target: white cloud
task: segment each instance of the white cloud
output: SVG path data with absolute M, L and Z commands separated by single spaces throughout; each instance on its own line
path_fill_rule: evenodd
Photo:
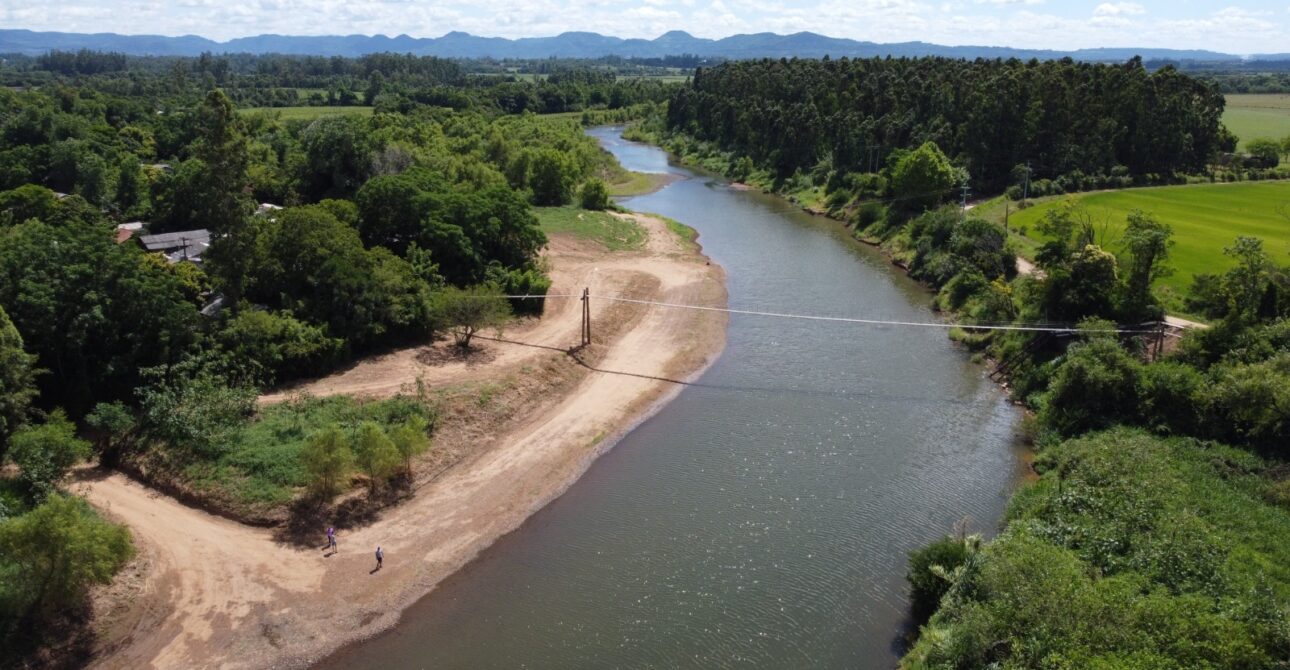
M 1123 2 L 1111 3 L 1107 2 L 1098 5 L 1093 12 L 1094 17 L 1116 16 L 1116 17 L 1141 15 L 1146 13 L 1146 9 L 1140 4 L 1132 2 Z

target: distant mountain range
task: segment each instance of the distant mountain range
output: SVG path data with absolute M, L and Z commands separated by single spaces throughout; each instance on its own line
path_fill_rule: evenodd
M 830 37 L 808 32 L 783 35 L 771 33 L 741 34 L 719 39 L 697 38 L 683 31 L 668 32 L 655 39 L 626 39 L 585 32 L 568 32 L 552 37 L 510 39 L 482 37 L 455 31 L 438 38 L 388 37 L 383 35 L 309 36 L 257 35 L 220 42 L 197 36 L 122 35 L 113 33 L 88 34 L 0 29 L 0 52 L 36 55 L 55 49 L 72 50 L 84 48 L 138 55 L 194 56 L 203 53 L 271 53 L 332 56 L 357 56 L 370 53 L 393 52 L 456 58 L 592 58 L 614 56 L 648 58 L 683 55 L 730 59 L 796 57 L 944 56 L 958 58 L 989 58 L 1054 59 L 1068 57 L 1088 61 L 1122 61 L 1140 54 L 1145 60 L 1241 61 L 1241 56 L 1201 50 L 1126 48 L 1102 48 L 1067 51 L 980 46 L 946 46 L 920 42 L 878 43 Z M 1290 60 L 1290 54 L 1273 54 L 1248 57 L 1259 60 Z

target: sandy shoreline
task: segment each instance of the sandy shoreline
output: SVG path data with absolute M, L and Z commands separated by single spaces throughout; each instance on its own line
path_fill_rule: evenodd
M 636 216 L 650 234 L 644 250 L 613 253 L 580 241 L 556 238 L 550 248 L 554 294 L 592 288 L 594 343 L 579 362 L 559 351 L 577 341 L 579 303 L 552 301 L 545 318 L 505 334 L 505 341 L 489 342 L 493 357 L 483 363 L 425 363 L 425 349 L 391 353 L 303 387 L 316 395 L 343 393 L 388 395 L 421 383 L 433 389 L 490 380 L 534 388 L 499 426 L 464 426 L 455 438 L 464 457 L 369 525 L 339 532 L 340 554 L 333 556 L 276 542 L 271 531 L 241 525 L 183 505 L 118 474 L 92 476 L 77 486 L 94 504 L 130 526 L 148 567 L 119 598 L 127 604 L 94 664 L 98 667 L 304 667 L 344 646 L 395 626 L 402 611 L 567 489 L 620 438 L 659 409 L 714 361 L 724 346 L 726 320 L 722 314 L 595 302 L 594 295 L 624 294 L 672 302 L 725 305 L 724 273 L 655 218 Z M 372 549 L 379 543 L 386 552 L 385 568 L 373 573 Z M 540 386 L 545 370 L 568 381 Z

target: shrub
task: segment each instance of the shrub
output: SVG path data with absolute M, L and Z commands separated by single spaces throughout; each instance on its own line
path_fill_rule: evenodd
M 910 553 L 906 579 L 910 586 L 911 609 L 915 620 L 920 625 L 926 622 L 936 610 L 945 594 L 951 587 L 956 570 L 966 562 L 969 556 L 969 543 L 962 539 L 946 536 Z
M 347 437 L 337 424 L 331 424 L 309 438 L 300 454 L 301 460 L 309 474 L 313 486 L 317 492 L 325 497 L 330 497 L 342 490 L 342 484 L 354 466 L 354 457 Z
M 20 477 L 26 486 L 31 501 L 38 504 L 43 501 L 54 492 L 58 483 L 72 465 L 89 457 L 91 451 L 89 443 L 76 437 L 75 427 L 61 410 L 55 410 L 45 423 L 24 426 L 12 435 L 9 456 L 20 470 Z
M 394 474 L 399 464 L 400 454 L 379 423 L 367 421 L 359 425 L 354 447 L 355 459 L 359 467 L 368 475 L 370 490 L 375 491 Z
M 580 204 L 583 209 L 599 211 L 609 208 L 610 202 L 608 191 L 605 184 L 601 179 L 593 178 L 584 183 L 580 191 Z

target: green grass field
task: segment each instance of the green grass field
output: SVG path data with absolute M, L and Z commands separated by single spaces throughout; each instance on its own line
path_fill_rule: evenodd
M 650 193 L 669 182 L 670 177 L 666 174 L 652 173 L 626 172 L 622 179 L 607 183 L 608 192 L 612 196 L 632 196 Z
M 549 234 L 564 233 L 599 242 L 612 251 L 630 250 L 640 248 L 645 243 L 646 233 L 642 228 L 632 221 L 619 218 L 605 212 L 584 210 L 574 205 L 557 207 L 539 207 L 534 209 L 543 231 Z
M 1022 246 L 1023 254 L 1040 239 L 1035 227 L 1047 211 L 1073 200 L 1100 226 L 1106 224 L 1107 246 L 1118 252 L 1119 235 L 1131 210 L 1142 209 L 1173 227 L 1175 245 L 1171 250 L 1170 262 L 1176 272 L 1160 282 L 1177 296 L 1184 295 L 1197 273 L 1219 273 L 1233 266 L 1233 261 L 1221 252 L 1239 236 L 1251 236 L 1263 239 L 1266 250 L 1281 264 L 1287 261 L 1286 254 L 1290 249 L 1290 181 L 1194 185 L 1135 189 L 1051 198 L 1020 212 L 1014 210 L 1010 218 L 1010 228 L 1028 230 Z M 985 218 L 1001 207 L 992 202 L 988 212 L 982 207 Z
M 1282 94 L 1232 94 L 1226 96 L 1227 106 L 1223 118 L 1224 123 L 1241 141 L 1240 147 L 1244 148 L 1246 142 L 1258 138 L 1280 139 L 1290 135 L 1290 95 Z
M 244 108 L 238 111 L 245 113 L 261 112 L 280 115 L 282 120 L 310 120 L 325 117 L 348 115 L 359 115 L 368 116 L 373 113 L 373 107 L 365 106 L 338 107 L 316 106 L 305 106 L 303 107 L 262 107 Z

